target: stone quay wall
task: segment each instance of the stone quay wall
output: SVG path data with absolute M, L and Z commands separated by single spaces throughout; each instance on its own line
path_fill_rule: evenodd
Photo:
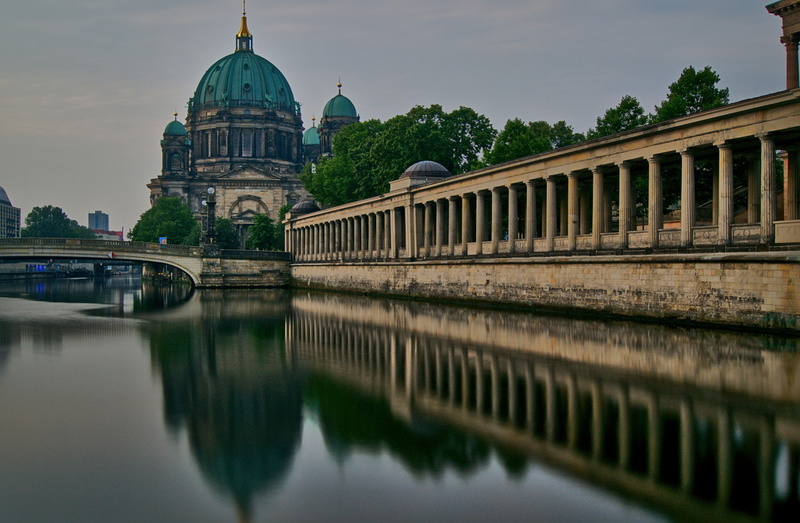
M 530 307 L 542 310 L 566 311 L 664 321 L 690 322 L 741 328 L 758 328 L 796 332 L 800 330 L 800 252 L 764 252 L 757 253 L 680 254 L 615 256 L 587 256 L 524 258 L 369 262 L 296 263 L 292 265 L 292 286 L 405 297 L 480 302 Z

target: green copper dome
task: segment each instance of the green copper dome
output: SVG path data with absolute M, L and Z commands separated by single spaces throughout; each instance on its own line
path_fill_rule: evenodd
M 169 136 L 187 136 L 188 134 L 186 128 L 180 121 L 174 120 L 167 125 L 163 134 Z
M 322 118 L 337 117 L 348 117 L 357 118 L 358 116 L 357 112 L 352 102 L 346 97 L 340 93 L 328 101 L 323 110 Z
M 211 107 L 256 107 L 287 111 L 295 113 L 297 105 L 290 87 L 285 77 L 272 63 L 250 51 L 240 50 L 224 57 L 211 66 L 202 78 L 195 92 L 192 105 L 195 110 Z
M 308 129 L 303 133 L 302 144 L 305 145 L 319 145 L 320 143 L 319 135 L 317 127 L 313 126 Z

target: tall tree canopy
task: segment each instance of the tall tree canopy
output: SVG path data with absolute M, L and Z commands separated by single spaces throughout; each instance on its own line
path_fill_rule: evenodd
M 719 75 L 708 66 L 699 71 L 695 70 L 692 65 L 683 70 L 678 80 L 670 85 L 667 99 L 657 106 L 653 118 L 654 122 L 666 120 L 725 105 L 729 103 L 729 88 L 720 89 L 716 86 L 720 79 Z
M 627 95 L 622 97 L 620 103 L 615 107 L 609 109 L 600 117 L 596 118 L 596 127 L 587 131 L 587 138 L 591 139 L 618 133 L 636 128 L 646 124 L 649 121 L 639 101 L 634 97 Z
M 246 249 L 255 250 L 278 250 L 282 249 L 282 229 L 278 228 L 270 217 L 265 214 L 255 215 L 254 222 L 248 229 L 248 234 L 245 243 Z
M 233 223 L 230 219 L 222 218 L 215 219 L 216 242 L 220 249 L 238 249 L 241 247 L 239 237 L 236 229 Z
M 496 138 L 492 148 L 486 155 L 486 161 L 490 164 L 496 164 L 539 153 L 576 143 L 585 140 L 584 136 L 573 131 L 572 127 L 568 126 L 563 120 L 551 125 L 545 121 L 530 122 L 526 124 L 518 118 L 507 121 L 506 125 Z
M 53 238 L 76 238 L 91 239 L 95 238 L 95 234 L 87 227 L 79 225 L 77 221 L 69 219 L 61 208 L 50 205 L 39 207 L 34 207 L 26 217 L 25 222 L 25 227 L 21 229 L 21 237 L 28 237 Z
M 129 238 L 134 241 L 147 242 L 157 242 L 160 237 L 167 237 L 169 244 L 196 245 L 199 238 L 199 226 L 187 204 L 178 197 L 162 197 L 157 200 L 154 206 L 143 213 L 138 221 L 128 234 Z
M 304 186 L 323 205 L 337 205 L 387 192 L 389 181 L 396 179 L 409 166 L 421 160 L 430 160 L 439 162 L 455 174 L 479 167 L 484 153 L 491 145 L 496 133 L 488 119 L 469 108 L 461 107 L 449 113 L 445 112 L 439 104 L 428 107 L 416 106 L 406 114 L 396 116 L 382 123 L 378 120 L 370 120 L 349 125 L 335 136 L 333 142 L 333 157 L 322 159 L 317 167 L 306 166 L 301 176 Z

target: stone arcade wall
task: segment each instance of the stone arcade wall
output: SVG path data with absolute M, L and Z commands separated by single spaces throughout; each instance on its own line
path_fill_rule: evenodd
M 441 260 L 357 263 L 292 264 L 292 286 L 423 298 L 474 301 L 664 320 L 688 321 L 738 327 L 800 330 L 800 253 L 761 253 L 612 256 L 590 256 L 461 260 Z

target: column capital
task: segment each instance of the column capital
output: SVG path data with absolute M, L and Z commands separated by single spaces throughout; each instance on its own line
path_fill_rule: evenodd
M 617 162 L 616 165 L 619 168 L 630 168 L 633 162 L 629 160 L 625 160 L 623 161 Z
M 731 149 L 733 146 L 730 140 L 719 140 L 714 142 L 711 144 L 720 149 Z
M 568 180 L 575 179 L 577 179 L 580 171 L 572 171 L 568 173 L 567 172 L 567 176 Z
M 772 141 L 774 139 L 774 135 L 768 132 L 763 132 L 761 133 L 756 133 L 754 136 L 760 140 L 762 142 L 764 142 L 768 140 Z
M 645 157 L 645 158 L 648 163 L 648 164 L 659 163 L 660 163 L 663 158 L 663 155 L 659 154 L 655 154 Z
M 784 44 L 784 45 L 788 47 L 793 46 L 797 46 L 800 41 L 800 33 L 792 33 L 794 34 L 785 35 L 780 37 L 780 42 Z
M 691 148 L 687 147 L 684 148 L 676 150 L 682 157 L 687 156 L 691 156 L 695 155 Z

